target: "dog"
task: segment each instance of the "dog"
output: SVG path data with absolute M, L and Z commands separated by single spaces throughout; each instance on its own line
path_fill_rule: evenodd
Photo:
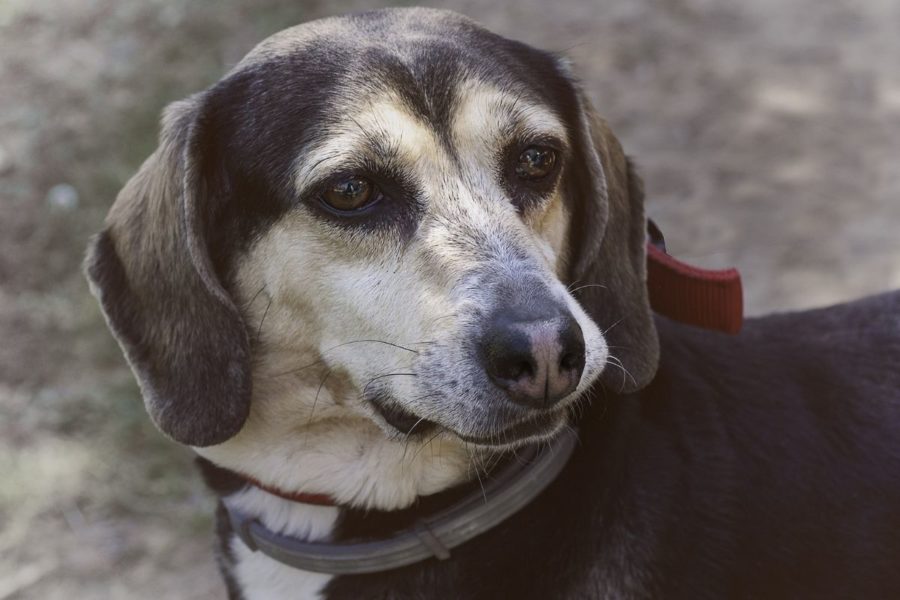
M 607 124 L 597 116 L 564 58 L 495 35 L 465 17 L 445 11 L 412 8 L 380 10 L 308 23 L 267 38 L 214 86 L 166 108 L 159 146 L 122 190 L 85 259 L 88 279 L 140 385 L 149 415 L 166 436 L 195 450 L 208 484 L 219 494 L 217 555 L 231 598 L 617 598 L 900 598 L 900 293 L 890 293 L 836 307 L 748 320 L 739 336 L 704 330 L 654 314 L 648 301 L 642 183 Z M 418 540 L 415 558 L 396 549 L 410 539 Z

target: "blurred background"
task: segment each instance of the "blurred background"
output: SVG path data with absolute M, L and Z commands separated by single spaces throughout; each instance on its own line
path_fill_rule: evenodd
M 193 472 L 190 454 L 158 435 L 145 415 L 136 386 L 80 274 L 80 262 L 88 236 L 97 231 L 118 190 L 156 145 L 158 115 L 165 104 L 213 83 L 260 39 L 282 28 L 321 16 L 379 6 L 365 1 L 269 0 L 0 0 L 0 599 L 215 598 L 224 596 L 211 554 L 212 501 Z M 737 266 L 743 271 L 748 314 L 824 305 L 900 285 L 900 0 L 581 0 L 485 2 L 450 0 L 431 4 L 461 11 L 504 35 L 571 56 L 600 113 L 606 116 L 645 176 L 650 212 L 666 233 L 671 252 L 707 267 Z

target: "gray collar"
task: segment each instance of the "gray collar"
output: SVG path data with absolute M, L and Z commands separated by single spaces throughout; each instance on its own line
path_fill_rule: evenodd
M 233 529 L 251 550 L 260 552 L 284 564 L 303 570 L 338 575 L 347 575 L 380 572 L 413 564 L 430 558 L 449 559 L 451 550 L 498 525 L 531 502 L 557 477 L 570 458 L 577 440 L 577 432 L 567 428 L 565 432 L 548 444 L 529 447 L 506 465 L 491 474 L 481 487 L 446 508 L 417 520 L 413 526 L 382 539 L 354 542 L 309 542 L 274 532 L 267 528 L 256 518 L 242 513 L 228 504 L 227 497 L 223 502 Z

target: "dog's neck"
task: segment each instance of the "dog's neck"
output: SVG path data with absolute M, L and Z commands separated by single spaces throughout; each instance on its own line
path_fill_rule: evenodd
M 248 600 L 255 598 L 287 598 L 310 599 L 320 598 L 323 589 L 331 579 L 330 575 L 300 570 L 284 565 L 261 553 L 252 550 L 242 542 L 238 536 L 232 533 L 219 541 L 225 547 L 221 550 L 232 558 L 231 573 L 242 591 L 242 596 Z M 295 502 L 278 497 L 253 486 L 248 486 L 227 496 L 229 504 L 256 517 L 266 528 L 294 537 L 310 541 L 318 541 L 330 538 L 339 519 L 340 509 L 336 507 L 322 506 Z
M 210 487 L 250 517 L 254 517 L 272 531 L 310 542 L 332 538 L 341 515 L 359 511 L 380 511 L 384 514 L 403 513 L 421 497 L 432 496 L 469 480 L 477 481 L 475 469 L 484 469 L 489 457 L 448 434 L 403 436 L 386 434 L 368 417 L 351 408 L 358 394 L 341 389 L 339 377 L 330 377 L 322 386 L 323 374 L 302 372 L 296 377 L 279 375 L 292 367 L 277 360 L 262 360 L 254 377 L 254 401 L 245 427 L 233 438 L 217 446 L 194 449 L 209 462 L 283 492 L 325 495 L 333 499 L 340 508 L 309 505 L 282 498 L 249 484 L 245 478 L 223 477 L 219 468 L 220 481 L 211 481 L 206 468 L 204 474 Z M 235 558 L 233 570 L 248 600 L 260 589 L 263 597 L 315 598 L 330 577 L 290 568 L 246 547 L 234 534 L 220 541 Z
M 410 446 L 383 438 L 360 436 L 352 448 L 344 447 L 338 435 L 329 445 L 309 448 L 293 462 L 292 477 L 280 476 L 297 486 L 278 485 L 279 489 L 294 492 L 306 490 L 334 498 L 340 506 L 321 506 L 280 497 L 253 484 L 236 472 L 218 467 L 202 457 L 197 460 L 208 486 L 235 508 L 257 518 L 269 530 L 307 541 L 318 541 L 337 538 L 349 533 L 376 536 L 403 525 L 418 513 L 452 501 L 469 487 L 456 485 L 470 479 L 478 485 L 472 457 L 464 454 L 464 460 L 451 451 L 453 442 L 422 439 L 410 441 Z M 318 598 L 332 576 L 309 572 L 289 567 L 250 549 L 233 533 L 220 540 L 224 552 L 233 558 L 232 573 L 248 600 L 255 597 Z M 262 457 L 252 472 L 257 479 L 272 462 Z M 446 494 L 437 493 L 449 488 L 455 488 Z
M 256 480 L 269 487 L 289 493 L 322 494 L 334 499 L 336 504 L 352 508 L 388 511 L 409 507 L 420 496 L 431 495 L 474 477 L 474 470 L 484 459 L 447 436 L 401 440 L 390 439 L 372 424 L 357 420 L 352 422 L 321 422 L 297 432 L 288 425 L 267 424 L 265 433 L 243 430 L 239 436 L 220 446 L 197 449 L 197 453 L 218 465 Z

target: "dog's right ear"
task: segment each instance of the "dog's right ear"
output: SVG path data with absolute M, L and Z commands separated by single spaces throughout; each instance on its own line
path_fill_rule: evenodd
M 603 332 L 611 350 L 619 362 L 619 369 L 606 368 L 601 376 L 605 384 L 619 393 L 634 392 L 649 384 L 658 369 L 659 341 L 650 305 L 646 281 L 646 225 L 642 182 L 606 122 L 597 116 L 584 95 L 573 83 L 580 107 L 580 125 L 573 130 L 578 162 L 570 180 L 571 211 L 571 280 L 579 287 L 578 299 Z
M 248 338 L 241 315 L 215 273 L 208 249 L 209 227 L 226 200 L 226 186 L 208 159 L 210 121 L 205 115 L 203 94 L 170 105 L 165 113 L 159 147 L 121 191 L 106 220 L 106 228 L 92 240 L 85 266 L 93 293 L 99 298 L 105 317 L 137 377 L 148 412 L 160 430 L 178 442 L 194 446 L 209 446 L 228 440 L 241 429 L 249 412 L 251 387 Z

